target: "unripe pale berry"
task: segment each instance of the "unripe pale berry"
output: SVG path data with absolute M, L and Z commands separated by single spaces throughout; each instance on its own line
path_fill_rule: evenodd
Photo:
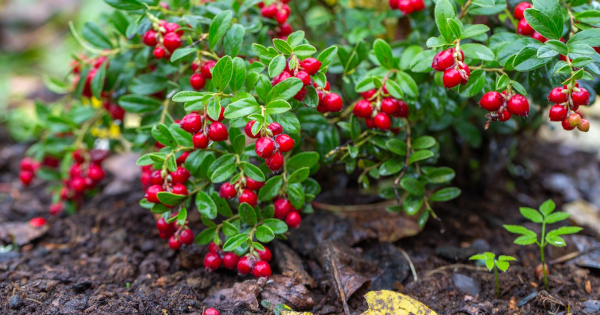
M 181 231 L 179 236 L 180 242 L 187 245 L 191 245 L 192 244 L 194 240 L 194 236 L 193 232 L 189 229 L 184 229 L 186 230 Z
M 562 126 L 564 130 L 570 130 L 568 131 L 575 129 L 575 126 L 573 126 L 569 123 L 569 119 L 567 118 L 565 118 L 561 123 Z
M 312 75 L 316 74 L 321 66 L 321 62 L 314 58 L 310 57 L 300 62 L 300 66 L 310 75 Z
M 264 182 L 256 181 L 249 177 L 246 177 L 246 183 L 245 187 L 248 189 L 250 189 L 256 191 L 261 189 L 265 184 Z
M 281 220 L 284 220 L 288 214 L 292 211 L 292 206 L 289 200 L 285 199 L 278 199 L 278 200 L 274 202 L 274 217 Z
M 301 222 L 301 218 L 299 213 L 295 211 L 292 211 L 286 216 L 285 221 L 287 225 L 291 228 L 297 228 L 300 226 Z
M 514 95 L 508 100 L 507 105 L 507 107 L 508 111 L 515 115 L 520 116 L 528 116 L 529 112 L 529 105 L 528 101 L 524 96 L 520 95 L 516 94 L 518 95 Z
M 577 126 L 578 130 L 582 131 L 583 132 L 588 132 L 590 127 L 590 124 L 588 120 L 586 119 L 581 119 L 580 125 L 579 123 Z
M 568 121 L 570 125 L 574 127 L 580 124 L 582 119 L 580 115 L 576 113 L 575 113 L 568 115 Z
M 459 71 L 453 68 L 450 68 L 445 71 L 443 75 L 443 86 L 449 89 L 454 87 L 458 85 L 462 82 L 463 79 Z
M 221 257 L 216 253 L 210 252 L 205 256 L 204 261 L 204 265 L 205 269 L 207 272 L 211 272 L 216 270 L 220 267 L 222 262 Z
M 504 103 L 504 97 L 499 93 L 495 91 L 491 91 L 484 94 L 479 103 L 482 108 L 489 111 L 496 111 L 500 109 L 500 108 Z
M 451 52 L 447 50 L 444 50 L 439 52 L 434 56 L 432 64 L 432 68 L 437 71 L 444 71 L 448 69 L 453 66 L 455 62 L 454 57 L 453 57 Z
M 200 149 L 204 149 L 208 147 L 209 143 L 209 139 L 202 131 L 194 134 L 193 138 L 192 136 L 192 141 L 195 148 Z
M 272 122 L 274 123 L 269 124 L 268 129 L 271 130 L 271 131 L 273 135 L 274 136 L 282 134 L 283 128 L 282 130 L 282 126 L 278 123 L 276 122 Z
M 239 198 L 239 203 L 247 203 L 254 208 L 257 204 L 257 200 L 258 201 L 256 193 L 253 191 L 245 188 Z
M 197 113 L 195 111 L 184 116 L 179 123 L 181 128 L 186 131 L 190 133 L 194 133 L 199 131 L 202 127 L 202 121 L 201 116 Z
M 229 183 L 225 183 L 223 184 L 222 184 L 219 190 L 219 196 L 224 199 L 230 199 L 234 198 L 237 194 L 237 192 L 234 186 Z
M 227 140 L 228 136 L 228 131 L 226 127 L 220 122 L 214 122 L 210 125 L 208 135 L 210 139 L 216 142 L 223 141 Z
M 360 100 L 362 101 L 358 101 L 353 109 L 353 114 L 358 117 L 361 118 L 365 118 L 370 117 L 373 111 L 373 109 L 370 102 L 366 100 Z
M 289 135 L 283 134 L 279 135 L 276 139 L 276 141 L 279 147 L 279 151 L 283 153 L 287 152 L 292 150 L 294 145 L 294 141 Z
M 332 112 L 338 112 L 342 110 L 343 106 L 343 102 L 341 98 L 338 94 L 334 93 L 328 93 L 323 99 L 323 104 L 327 110 L 327 111 Z
M 263 261 L 259 261 L 254 264 L 254 265 L 252 269 L 252 275 L 256 277 L 257 278 L 263 277 L 267 277 L 271 276 L 271 268 L 270 266 L 267 262 Z
M 239 256 L 232 252 L 227 252 L 223 254 L 223 256 L 222 263 L 225 268 L 231 270 L 236 269 L 239 260 Z
M 279 152 L 275 152 L 272 156 L 266 159 L 265 162 L 268 168 L 273 172 L 280 170 L 283 165 L 283 157 L 281 153 Z
M 521 19 L 518 24 L 517 33 L 519 34 L 528 36 L 533 34 L 534 33 L 534 29 L 530 26 L 526 19 Z
M 190 78 L 190 85 L 197 91 L 201 89 L 205 86 L 206 81 L 203 76 L 199 73 L 194 73 Z
M 263 137 L 264 138 L 259 138 L 256 142 L 255 147 L 255 151 L 258 156 L 262 158 L 267 158 L 272 156 L 275 149 L 275 145 L 273 140 L 271 138 L 267 138 Z
M 177 167 L 176 171 L 171 173 L 171 177 L 173 185 L 174 184 L 183 184 L 188 181 L 189 177 L 190 179 L 191 174 L 188 170 L 183 167 L 179 166 L 180 167 Z
M 375 116 L 373 120 L 375 127 L 382 130 L 388 130 L 391 126 L 391 120 L 387 114 L 383 113 L 380 113 Z
M 566 102 L 568 98 L 567 94 L 563 93 L 562 94 L 563 88 L 561 87 L 557 87 L 553 89 L 552 89 L 548 96 L 548 101 L 559 104 L 562 103 Z
M 555 105 L 551 107 L 549 114 L 549 119 L 552 121 L 563 121 L 567 116 L 568 111 L 564 106 L 560 105 Z
M 257 254 L 258 252 L 259 257 L 262 261 L 269 262 L 272 258 L 272 254 L 270 250 L 266 247 L 265 246 L 264 251 L 263 251 L 256 249 Z

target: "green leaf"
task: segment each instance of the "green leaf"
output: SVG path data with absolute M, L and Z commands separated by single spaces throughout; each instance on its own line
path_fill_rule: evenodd
M 472 256 L 468 259 L 471 260 L 488 260 L 488 257 L 484 254 L 477 254 Z
M 98 69 L 92 80 L 91 85 L 91 89 L 93 96 L 97 98 L 97 99 L 101 99 L 101 94 L 104 87 L 105 80 L 106 74 L 106 62 L 104 62 Z
M 230 28 L 225 35 L 224 43 L 223 45 L 225 54 L 231 56 L 237 56 L 242 45 L 245 32 L 245 28 L 239 24 L 233 24 Z
M 440 0 L 436 2 L 435 11 L 435 21 L 440 33 L 447 42 L 451 42 L 454 38 L 453 34 L 448 25 L 447 19 L 453 19 L 456 17 L 456 13 L 454 5 L 450 1 L 446 0 Z
M 480 93 L 484 87 L 486 80 L 486 74 L 484 70 L 479 69 L 472 72 L 469 80 L 466 85 L 462 85 L 459 87 L 460 95 L 464 97 L 472 97 Z
M 216 205 L 218 214 L 220 214 L 226 217 L 231 217 L 233 214 L 229 205 L 225 199 L 220 198 L 218 192 L 213 192 L 210 196 L 213 201 Z M 223 223 L 225 222 L 224 220 Z
M 249 204 L 244 202 L 245 203 L 241 203 L 238 210 L 241 220 L 245 223 L 252 226 L 256 224 L 257 220 L 256 213 L 253 208 Z
M 287 180 L 288 184 L 299 183 L 300 183 L 307 179 L 310 173 L 310 168 L 306 167 L 304 167 L 299 169 L 290 175 Z
M 551 214 L 546 217 L 546 223 L 548 224 L 552 224 L 557 222 L 562 221 L 570 217 L 570 215 L 569 213 L 561 212 L 557 212 Z
M 546 46 L 547 46 L 551 48 L 555 51 L 562 55 L 566 55 L 568 54 L 568 50 L 567 45 L 559 40 L 549 40 L 543 45 Z
M 195 243 L 199 245 L 205 245 L 209 243 L 213 240 L 216 231 L 216 227 L 205 228 L 200 234 L 197 235 L 195 239 Z
M 285 54 L 289 55 L 293 53 L 293 50 L 289 43 L 286 42 L 286 41 L 276 38 L 273 40 L 273 44 L 277 50 L 284 54 Z
M 537 236 L 535 237 L 526 235 L 522 235 L 522 236 L 517 237 L 514 241 L 515 244 L 522 245 L 528 245 L 533 244 L 537 242 Z
M 475 59 L 487 61 L 493 61 L 495 58 L 494 52 L 487 47 L 481 44 L 473 43 L 461 45 L 461 49 L 462 49 L 466 58 L 470 58 Z
M 209 29 L 209 46 L 212 51 L 218 42 L 226 33 L 228 29 L 232 19 L 232 11 L 228 10 L 224 10 L 216 16 L 211 23 Z
M 538 47 L 528 47 L 530 46 L 524 48 L 518 53 L 513 62 L 513 66 L 515 70 L 523 72 L 530 71 L 537 68 L 541 67 L 546 64 L 552 60 L 552 58 L 538 58 L 537 53 Z
M 292 170 L 299 169 L 305 167 L 311 168 L 318 163 L 319 159 L 319 153 L 310 151 L 312 152 L 305 152 L 297 154 L 293 156 L 288 160 L 286 164 L 287 168 Z
M 549 215 L 551 213 L 555 210 L 555 204 L 551 199 L 547 199 L 540 207 L 540 212 L 545 216 Z
M 211 177 L 211 182 L 216 183 L 222 182 L 226 180 L 232 176 L 236 169 L 236 164 L 234 163 L 230 163 L 225 165 L 224 165 L 215 170 Z
M 162 144 L 166 146 L 170 146 L 173 147 L 177 145 L 177 142 L 173 136 L 168 128 L 163 124 L 156 124 L 158 125 L 154 125 L 151 131 L 153 138 Z
M 472 5 L 481 7 L 486 8 L 493 8 L 495 5 L 495 1 L 493 0 L 474 0 L 470 3 L 472 3 Z
M 447 22 L 450 29 L 452 33 L 456 38 L 460 38 L 462 33 L 462 27 L 453 19 L 448 19 Z
M 241 89 L 244 85 L 246 78 L 246 68 L 244 60 L 236 56 L 233 60 L 233 70 L 232 79 L 229 83 L 229 87 L 235 92 Z
M 579 56 L 581 57 L 577 57 L 572 60 L 572 66 L 578 68 L 582 67 L 593 62 L 594 61 L 591 57 L 587 56 Z
M 585 10 L 585 11 L 574 13 L 574 19 L 578 21 L 584 23 L 593 25 L 600 24 L 600 11 L 596 10 Z
M 542 12 L 536 9 L 530 8 L 524 11 L 524 16 L 527 21 L 531 27 L 545 37 L 549 39 L 560 39 L 562 32 L 562 24 L 560 24 L 560 27 L 555 24 L 549 16 Z
M 128 112 L 135 113 L 143 113 L 156 110 L 163 104 L 160 101 L 152 97 L 132 94 L 128 94 L 120 97 L 118 101 L 119 105 Z
M 583 229 L 580 227 L 569 226 L 565 227 L 561 227 L 552 231 L 548 232 L 548 235 L 561 235 L 574 234 L 579 232 Z
M 228 105 L 225 109 L 224 113 L 224 117 L 228 119 L 232 119 L 244 117 L 254 114 L 260 113 L 260 106 L 254 98 L 244 98 Z
M 321 68 L 326 67 L 332 62 L 337 53 L 337 47 L 333 46 L 322 51 L 317 58 L 317 60 L 321 62 Z
M 290 46 L 294 47 L 300 44 L 304 38 L 305 36 L 305 32 L 303 31 L 296 31 L 286 37 L 288 38 L 286 40 Z
M 401 71 L 397 73 L 398 80 L 401 87 L 404 93 L 413 98 L 417 98 L 419 91 L 417 84 L 413 78 L 407 73 L 402 71 Z
M 105 49 L 112 49 L 113 46 L 110 40 L 107 36 L 98 25 L 92 22 L 86 22 L 82 29 L 82 37 L 88 42 L 94 46 L 98 48 Z
M 498 261 L 516 261 L 517 259 L 511 256 L 504 255 L 501 255 L 498 257 Z
M 577 44 L 586 44 L 593 47 L 600 47 L 600 28 L 591 28 L 593 29 L 588 29 L 577 33 L 569 39 L 566 46 L 571 46 Z
M 481 34 L 483 34 L 490 30 L 486 25 L 478 24 L 470 26 L 462 32 L 461 39 L 465 39 L 477 36 Z
M 434 156 L 434 154 L 432 151 L 428 150 L 420 150 L 418 151 L 417 151 L 413 154 L 410 157 L 408 162 L 409 164 L 430 158 Z
M 400 184 L 402 188 L 411 194 L 415 195 L 416 196 L 423 196 L 425 193 L 425 188 L 423 184 L 417 180 L 413 178 L 408 178 L 406 177 L 401 180 Z
M 225 56 L 218 61 L 215 65 L 213 70 L 212 79 L 213 84 L 219 91 L 223 91 L 228 85 L 233 75 L 233 62 L 231 56 Z
M 297 94 L 303 86 L 302 82 L 299 78 L 291 77 L 281 82 L 274 86 L 268 94 L 266 102 L 269 103 L 274 100 L 279 99 L 287 100 L 291 98 Z
M 225 235 L 230 237 L 239 234 L 239 232 L 238 228 L 234 225 L 226 221 L 224 221 L 223 220 L 222 225 L 223 223 L 222 230 Z
M 278 55 L 274 58 L 273 58 L 269 64 L 268 68 L 269 76 L 273 78 L 274 77 L 280 74 L 284 69 L 286 65 L 286 59 L 284 55 Z
M 195 48 L 187 47 L 183 47 L 185 48 L 180 48 L 174 51 L 171 57 L 170 61 L 173 62 L 182 58 L 186 56 L 196 52 L 196 50 Z
M 540 58 L 551 58 L 556 56 L 560 54 L 551 47 L 545 45 L 540 47 L 539 48 L 537 52 L 537 57 Z
M 394 81 L 388 80 L 385 84 L 387 89 L 391 96 L 397 99 L 403 99 L 404 97 L 402 89 L 400 85 Z
M 505 261 L 496 261 L 496 266 L 501 270 L 504 272 L 506 272 L 507 271 L 509 267 L 509 263 Z
M 293 51 L 294 55 L 302 57 L 308 57 L 316 53 L 317 52 L 316 48 L 312 46 L 307 44 L 303 44 L 293 48 Z
M 257 228 L 256 233 L 256 237 L 260 242 L 267 243 L 273 240 L 275 236 L 274 237 L 274 233 L 268 226 L 262 225 L 261 225 Z
M 428 72 L 432 70 L 431 66 L 433 59 L 436 54 L 436 50 L 426 50 L 417 55 L 411 62 L 410 67 L 411 71 L 416 72 Z M 440 1 L 439 3 L 444 1 Z
M 404 50 L 400 58 L 400 69 L 405 70 L 406 70 L 410 69 L 410 65 L 412 61 L 418 54 L 422 52 L 423 48 L 421 46 L 417 45 L 411 45 Z
M 140 1 L 136 0 L 104 0 L 104 2 L 113 7 L 120 10 L 130 11 L 142 9 L 146 7 L 146 5 Z
M 546 241 L 547 242 L 552 245 L 557 247 L 561 247 L 566 246 L 566 244 L 565 240 L 561 237 L 556 235 L 552 235 L 548 234 L 545 239 Z
M 412 148 L 416 150 L 432 148 L 436 143 L 436 141 L 433 137 L 429 136 L 422 136 L 418 138 L 413 140 L 412 144 Z
M 537 210 L 525 207 L 520 207 L 522 208 L 519 208 L 521 214 L 526 218 L 534 222 L 535 223 L 542 223 L 544 219 L 542 215 Z
M 272 218 L 268 218 L 270 219 L 266 219 L 263 221 L 263 225 L 268 227 L 276 234 L 281 234 L 285 233 L 288 229 L 288 227 L 286 223 L 280 220 Z
M 283 100 L 275 100 L 266 105 L 266 113 L 270 115 L 274 115 L 281 114 L 287 112 L 292 108 L 290 104 L 287 101 Z
M 395 138 L 392 138 L 386 142 L 386 145 L 387 149 L 396 154 L 402 156 L 406 156 L 407 152 L 407 145 L 405 142 Z
M 207 194 L 202 191 L 199 191 L 196 196 L 195 203 L 198 210 L 201 214 L 212 220 L 217 217 L 217 207 L 211 198 Z
M 391 48 L 388 43 L 381 39 L 376 39 L 373 47 L 375 55 L 381 65 L 382 66 L 387 69 L 393 69 L 398 68 L 394 61 Z
M 199 101 L 203 99 L 208 93 L 207 92 L 187 91 L 181 91 L 177 93 L 172 97 L 172 101 L 177 102 L 188 102 Z
M 278 194 L 280 189 L 281 189 L 283 182 L 283 178 L 279 175 L 275 176 L 274 176 L 265 182 L 265 186 L 263 186 L 260 190 L 258 195 L 258 199 L 261 201 L 266 201 L 271 200 Z
M 244 243 L 245 243 L 248 238 L 248 234 L 239 234 L 230 238 L 224 243 L 223 247 L 223 251 L 229 252 L 234 250 L 240 246 Z
M 387 176 L 395 174 L 399 172 L 404 168 L 405 164 L 404 160 L 398 159 L 399 158 L 394 158 L 387 161 L 380 166 L 379 171 L 379 175 L 382 176 Z
M 451 168 L 445 167 L 440 167 L 427 174 L 427 178 L 428 178 L 430 183 L 436 184 L 440 184 L 448 182 L 455 178 L 455 172 Z
M 533 0 L 533 7 L 537 10 L 539 10 L 546 15 L 547 15 L 556 27 L 553 31 L 556 36 L 556 40 L 562 36 L 563 24 L 563 18 L 562 9 L 560 5 L 558 0 Z M 526 12 L 532 9 L 527 9 Z
M 289 200 L 295 208 L 298 209 L 302 208 L 305 200 L 305 196 L 302 190 L 298 188 L 289 186 L 287 191 Z
M 435 192 L 430 198 L 431 201 L 435 201 L 442 202 L 451 200 L 457 197 L 461 194 L 461 190 L 459 188 L 453 187 L 446 187 Z
M 406 213 L 407 214 L 412 216 L 413 215 L 417 214 L 421 208 L 423 203 L 423 197 L 421 196 L 416 196 L 409 194 L 404 200 L 403 204 L 403 208 Z
M 264 182 L 266 178 L 262 170 L 256 166 L 250 163 L 246 162 L 243 162 L 239 164 L 240 169 L 242 169 L 246 175 L 256 181 L 263 182 Z
M 537 237 L 537 234 L 536 233 L 521 226 L 515 225 L 503 225 L 503 226 L 508 232 L 516 234 L 519 234 L 532 237 Z

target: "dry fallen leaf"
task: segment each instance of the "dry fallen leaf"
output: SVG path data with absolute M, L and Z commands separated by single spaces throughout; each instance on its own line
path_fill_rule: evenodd
M 360 315 L 386 315 L 390 314 L 397 315 L 438 315 L 436 313 L 420 302 L 406 295 L 388 290 L 384 290 L 380 291 L 374 291 L 368 292 L 365 297 L 370 309 Z
M 25 245 L 29 243 L 33 240 L 38 238 L 45 234 L 49 227 L 46 225 L 39 227 L 35 227 L 31 226 L 28 222 L 9 222 L 0 224 L 0 240 L 1 240 L 7 243 L 12 243 L 14 237 L 14 241 L 17 245 L 21 246 Z

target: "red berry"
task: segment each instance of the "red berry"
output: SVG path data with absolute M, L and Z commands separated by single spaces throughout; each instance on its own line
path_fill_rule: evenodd
M 212 122 L 218 121 L 219 122 L 225 119 L 224 116 L 224 111 L 225 111 L 224 107 L 220 107 L 220 113 L 218 119 L 219 120 L 214 120 L 209 116 L 207 115 L 208 120 L 210 120 Z
M 197 91 L 201 89 L 205 86 L 206 81 L 203 76 L 199 73 L 194 73 L 190 78 L 190 85 Z
M 202 127 L 202 121 L 201 117 L 198 113 L 194 112 L 191 113 L 186 115 L 181 119 L 180 123 L 179 123 L 182 129 L 190 133 L 194 133 L 199 131 Z
M 303 71 L 298 71 L 298 74 L 297 72 L 296 77 L 302 80 L 304 86 L 306 86 L 310 85 L 311 81 L 310 75 L 307 72 Z
M 219 311 L 213 308 L 209 308 L 205 310 L 203 315 L 220 315 Z
M 105 173 L 101 166 L 95 165 L 90 165 L 89 169 L 88 170 L 88 177 L 94 181 L 94 182 L 98 182 L 102 180 L 105 177 Z
M 269 123 L 268 129 L 271 130 L 271 131 L 273 135 L 274 136 L 282 134 L 282 127 L 279 123 L 275 122 L 274 122 L 270 124 Z
M 374 128 L 374 120 L 370 118 L 367 118 L 365 121 L 365 123 L 367 127 L 367 128 L 372 129 Z
M 500 112 L 499 113 L 499 117 L 498 119 L 503 122 L 508 121 L 511 117 L 512 116 L 510 112 L 508 110 L 504 110 Z
M 590 98 L 589 93 L 585 88 L 579 88 L 580 91 L 578 92 L 573 91 L 571 95 L 574 105 L 589 105 L 590 102 L 589 99 Z
M 273 172 L 280 170 L 283 165 L 283 157 L 281 153 L 276 151 L 273 155 L 265 160 L 267 167 Z
M 34 227 L 37 228 L 44 226 L 46 223 L 46 219 L 45 219 L 41 217 L 35 217 L 31 219 L 30 218 L 29 224 Z
M 148 201 L 154 203 L 159 203 L 158 194 L 159 192 L 163 192 L 165 190 L 159 185 L 152 185 L 146 190 L 147 198 Z
M 395 113 L 399 110 L 400 106 L 398 100 L 394 99 L 396 98 L 384 98 L 381 102 L 381 111 L 389 115 L 391 115 Z
M 231 270 L 236 269 L 238 264 L 239 258 L 240 260 L 239 256 L 232 252 L 227 252 L 223 254 L 223 257 L 222 262 L 224 267 Z
M 292 27 L 287 23 L 284 23 L 279 26 L 279 35 L 281 36 L 285 36 L 290 35 L 293 31 Z
M 561 122 L 563 123 L 561 123 L 564 130 L 571 130 L 575 129 L 576 126 L 572 126 L 569 122 L 569 120 L 570 119 L 566 118 Z
M 63 211 L 64 207 L 64 205 L 62 202 L 58 202 L 50 205 L 49 209 L 49 213 L 54 216 L 59 214 Z
M 186 160 L 190 153 L 189 151 L 184 151 L 176 160 L 177 164 L 180 165 L 184 163 L 185 163 Z
M 312 75 L 316 74 L 321 66 L 321 62 L 314 58 L 306 58 L 306 59 L 300 62 L 300 66 L 310 75 Z
M 294 146 L 294 141 L 289 135 L 283 134 L 279 135 L 276 139 L 276 141 L 279 147 L 279 151 L 283 153 L 287 152 L 292 150 Z
M 193 232 L 189 229 L 184 229 L 186 230 L 181 231 L 179 236 L 180 242 L 187 245 L 191 245 L 192 244 L 194 240 L 194 236 Z
M 173 194 L 182 195 L 188 195 L 188 191 L 186 186 L 182 184 L 177 184 L 173 186 L 172 191 Z
M 537 40 L 543 43 L 545 43 L 548 39 L 546 38 L 542 35 L 536 31 L 534 31 L 534 32 L 531 36 L 532 38 Z
M 243 275 L 245 274 L 249 274 L 251 271 L 254 264 L 254 259 L 247 256 L 242 256 L 238 261 L 237 265 L 238 273 Z
M 303 86 L 296 94 L 293 98 L 299 101 L 303 101 L 307 93 L 307 91 L 305 87 Z
M 32 172 L 28 171 L 21 171 L 19 174 L 20 181 L 26 186 L 27 186 L 30 184 L 34 177 L 34 175 Z
M 424 10 L 425 8 L 425 4 L 423 0 L 414 0 L 412 1 L 412 5 L 413 7 L 415 12 L 418 11 Z
M 188 170 L 183 167 L 179 166 L 180 167 L 177 167 L 176 171 L 171 173 L 171 177 L 173 185 L 174 184 L 183 184 L 187 182 L 191 175 L 191 174 Z
M 274 217 L 281 220 L 284 220 L 288 214 L 289 213 L 291 212 L 293 207 L 292 206 L 289 200 L 285 199 L 278 199 L 278 200 L 274 202 Z
M 395 117 L 400 117 L 407 118 L 409 114 L 409 107 L 407 103 L 401 100 L 398 101 L 399 104 L 399 108 L 397 112 L 392 115 Z
M 171 33 L 171 32 L 175 33 L 180 36 L 183 35 L 184 31 L 180 29 L 180 25 L 177 24 L 172 22 L 171 22 L 164 24 L 164 27 L 166 31 L 165 33 Z
M 373 89 L 363 92 L 360 93 L 361 95 L 365 100 L 369 100 L 374 96 L 377 91 L 376 89 Z
M 169 239 L 169 240 L 168 244 L 171 249 L 176 250 L 180 248 L 182 244 L 176 236 L 171 236 Z
M 26 157 L 21 160 L 20 165 L 21 170 L 26 171 L 34 171 L 34 164 L 36 163 L 33 159 L 29 157 Z
M 195 148 L 200 149 L 204 149 L 208 147 L 209 143 L 209 138 L 203 133 L 205 132 L 198 132 L 193 135 L 192 140 L 194 147 Z
M 288 214 L 285 219 L 286 224 L 291 228 L 298 228 L 301 223 L 301 217 L 299 213 L 295 211 L 293 211 Z
M 291 73 L 287 71 L 284 71 L 272 79 L 272 85 L 274 86 L 283 81 L 291 77 L 292 77 Z
M 212 78 L 212 74 L 211 69 L 215 66 L 216 62 L 212 60 L 208 61 L 207 61 L 202 65 L 201 69 L 201 73 L 203 76 L 203 77 L 207 79 L 211 79 Z
M 77 178 L 72 178 L 70 182 L 71 187 L 74 191 L 78 193 L 82 193 L 86 190 L 88 186 L 84 178 L 80 177 L 75 177 Z
M 275 4 L 271 4 L 271 5 L 264 7 L 261 10 L 261 14 L 263 17 L 270 18 L 274 18 L 278 12 L 277 6 Z
M 324 105 L 322 101 L 320 101 L 316 108 L 316 110 L 320 113 L 327 113 L 328 111 L 327 107 Z
M 514 12 L 514 16 L 517 20 L 521 20 L 524 19 L 524 11 L 527 9 L 532 7 L 532 5 L 530 3 L 526 2 L 521 2 L 515 7 Z
M 562 103 L 566 102 L 568 98 L 567 94 L 563 93 L 562 94 L 563 88 L 561 87 L 557 87 L 553 89 L 552 89 L 549 95 L 548 96 L 548 101 L 559 104 Z
M 125 110 L 121 107 L 115 104 L 111 104 L 108 110 L 113 120 L 123 120 L 125 114 Z
M 257 196 L 255 192 L 249 189 L 244 189 L 241 194 L 239 198 L 239 202 L 240 204 L 245 202 L 246 203 L 253 207 L 257 205 L 257 200 L 258 202 Z
M 230 199 L 234 198 L 237 194 L 237 192 L 234 186 L 229 183 L 225 183 L 223 184 L 222 184 L 219 190 L 219 196 L 224 199 Z
M 85 158 L 84 158 L 82 149 L 76 149 L 78 150 L 73 151 L 72 155 L 73 159 L 77 164 L 81 164 L 81 163 L 85 162 Z
M 156 32 L 152 30 L 148 30 L 145 34 L 144 32 L 143 38 L 142 40 L 145 45 L 150 46 L 156 46 L 158 42 L 156 38 Z
M 453 68 L 450 68 L 445 71 L 443 75 L 443 83 L 445 87 L 449 89 L 454 87 L 460 84 L 463 79 L 459 71 Z
M 157 221 L 156 226 L 156 227 L 159 232 L 168 232 L 173 230 L 173 224 L 169 223 L 162 217 Z
M 479 103 L 481 107 L 482 108 L 489 111 L 498 111 L 502 106 L 504 103 L 504 97 L 500 93 L 493 91 L 491 91 L 484 94 Z
M 443 51 L 438 52 L 434 57 L 432 64 L 432 68 L 437 71 L 444 71 L 453 66 L 455 62 L 454 57 L 453 57 L 451 52 L 447 50 L 443 50 Z
M 172 52 L 178 48 L 182 45 L 182 41 L 180 36 L 176 33 L 167 33 L 163 38 L 163 44 L 165 48 Z
M 199 68 L 199 64 L 195 61 L 193 62 L 192 62 L 190 67 L 193 72 L 197 72 L 197 71 Z
M 398 3 L 398 8 L 403 14 L 408 15 L 414 12 L 413 2 L 410 0 L 399 0 Z
M 256 191 L 262 188 L 265 184 L 264 182 L 256 181 L 249 177 L 246 177 L 246 188 L 249 189 Z
M 213 242 L 209 244 L 209 252 L 218 253 L 222 252 L 221 251 L 221 250 L 220 246 L 219 246 Z
M 465 58 L 464 53 L 461 49 L 460 51 L 460 61 L 464 61 Z M 453 47 L 451 48 L 449 48 L 448 51 L 449 52 L 454 56 L 455 50 L 455 48 Z M 456 58 L 458 59 L 458 55 Z
M 271 276 L 271 268 L 270 266 L 267 262 L 263 261 L 259 261 L 254 264 L 254 265 L 252 269 L 252 275 L 256 277 L 257 278 L 263 277 L 267 277 Z
M 275 145 L 273 140 L 271 138 L 267 138 L 263 137 L 264 138 L 259 138 L 256 142 L 255 147 L 255 151 L 258 156 L 262 158 L 267 158 L 272 156 L 275 149 Z
M 398 0 L 389 0 L 389 4 L 391 9 L 398 9 Z
M 216 253 L 210 252 L 205 256 L 204 261 L 204 266 L 207 272 L 211 272 L 216 270 L 220 267 L 222 262 L 221 257 Z
M 388 130 L 391 126 L 391 120 L 387 114 L 383 113 L 380 113 L 375 116 L 373 120 L 375 127 L 382 130 Z
M 510 100 L 507 103 L 507 107 L 508 111 L 515 115 L 522 116 L 527 116 L 529 113 L 529 105 L 528 101 L 524 96 L 520 95 L 516 95 L 512 96 Z
M 341 98 L 338 94 L 334 93 L 328 93 L 323 99 L 323 104 L 329 112 L 338 112 L 342 110 L 343 106 L 343 102 Z
M 258 253 L 260 260 L 267 262 L 269 262 L 272 258 L 272 254 L 270 250 L 266 247 L 264 247 L 264 251 L 263 251 L 256 249 L 257 254 Z
M 578 130 L 585 132 L 589 131 L 590 125 L 589 121 L 586 119 L 581 119 L 580 125 L 579 123 L 577 126 Z
M 521 19 L 518 24 L 517 33 L 519 34 L 528 36 L 533 34 L 534 33 L 534 29 L 530 26 L 526 19 Z
M 549 119 L 552 121 L 560 121 L 564 120 L 567 116 L 568 111 L 564 106 L 560 105 L 555 105 L 551 107 L 549 114 Z
M 216 142 L 223 141 L 227 140 L 228 136 L 228 131 L 224 124 L 220 122 L 214 122 L 210 125 L 208 135 L 211 140 Z
M 252 120 L 248 122 L 245 127 L 244 130 L 247 136 L 251 138 L 259 138 L 260 136 L 260 132 L 255 133 L 257 134 L 252 134 L 251 129 L 252 131 L 252 127 L 256 121 L 254 120 Z
M 285 10 L 280 10 L 276 13 L 275 17 L 276 21 L 280 24 L 282 24 L 286 22 L 289 15 L 289 12 Z
M 360 118 L 366 118 L 371 116 L 373 110 L 370 102 L 366 100 L 360 100 L 362 101 L 358 101 L 353 109 L 353 111 L 354 115 Z
M 459 67 L 461 71 L 458 72 L 461 73 L 461 79 L 462 77 L 461 83 L 462 85 L 466 85 L 468 82 L 471 74 L 470 69 L 467 65 L 461 62 L 460 64 L 459 62 Z
M 72 164 L 69 170 L 69 177 L 73 178 L 82 176 L 81 166 L 78 164 Z

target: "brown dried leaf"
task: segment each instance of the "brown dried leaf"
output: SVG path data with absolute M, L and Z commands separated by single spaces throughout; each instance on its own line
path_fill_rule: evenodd
M 257 298 L 260 289 L 256 280 L 248 280 L 240 283 L 237 283 L 231 288 L 221 290 L 214 295 L 205 299 L 203 304 L 213 307 L 225 303 L 233 305 L 245 304 L 251 311 L 257 312 L 260 310 Z
M 263 300 L 267 300 L 273 304 L 284 304 L 295 310 L 311 310 L 314 306 L 314 302 L 310 296 L 309 292 L 306 287 L 293 278 L 287 276 L 273 275 L 260 292 L 260 298 Z
M 351 222 L 355 243 L 368 239 L 376 238 L 381 242 L 394 242 L 400 239 L 418 234 L 420 230 L 416 221 L 408 217 L 403 216 L 402 214 L 392 213 L 385 210 L 370 210 L 366 211 L 342 212 L 339 217 L 347 219 Z
M 47 224 L 41 227 L 35 227 L 31 226 L 28 222 L 9 222 L 0 224 L 0 240 L 7 243 L 13 243 L 13 237 L 15 243 L 20 246 L 25 245 L 38 238 L 45 234 L 49 228 Z
M 347 254 L 343 252 L 339 246 L 330 242 L 324 242 L 317 250 L 317 255 L 320 263 L 324 271 L 330 278 L 335 287 L 339 298 L 345 302 L 350 298 L 350 296 L 363 286 L 369 288 L 371 280 L 363 275 L 356 272 L 350 265 L 352 262 L 352 258 Z
M 295 279 L 302 284 L 310 287 L 311 288 L 315 288 L 316 284 L 313 278 L 306 271 L 303 266 L 302 261 L 295 251 L 291 249 L 282 242 L 276 241 L 274 245 L 275 256 L 277 259 L 276 263 L 280 270 L 282 275 L 291 277 Z

